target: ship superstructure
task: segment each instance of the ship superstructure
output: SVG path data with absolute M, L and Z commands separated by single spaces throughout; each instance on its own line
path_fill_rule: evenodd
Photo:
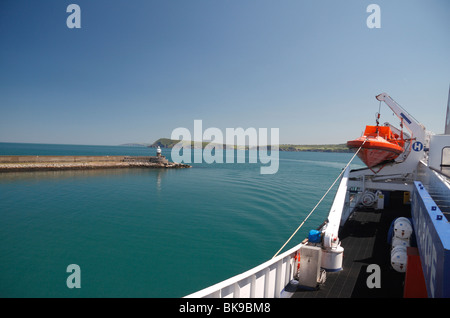
M 447 115 L 444 135 L 438 135 L 430 132 L 387 94 L 383 93 L 376 96 L 377 100 L 386 104 L 400 120 L 400 129 L 388 123 L 380 126 L 368 126 L 364 135 L 348 144 L 367 165 L 364 169 L 350 170 L 348 163 L 339 177 L 340 183 L 327 218 L 321 226 L 311 231 L 308 238 L 289 250 L 246 272 L 187 296 L 194 297 L 355 297 L 450 297 L 450 105 L 447 105 Z M 382 289 L 375 279 L 371 285 L 367 279 L 370 274 L 378 271 L 382 281 Z

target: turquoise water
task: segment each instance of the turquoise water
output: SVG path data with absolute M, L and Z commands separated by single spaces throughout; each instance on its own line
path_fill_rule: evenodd
M 181 297 L 247 270 L 271 258 L 303 220 L 341 171 L 353 154 L 347 153 L 279 152 L 279 171 L 272 175 L 260 175 L 260 165 L 247 163 L 225 164 L 194 164 L 192 169 L 115 169 L 107 170 L 7 173 L 0 173 L 0 297 Z M 155 149 L 131 147 L 0 143 L 0 155 L 155 155 Z M 306 236 L 309 230 L 318 226 L 326 218 L 337 184 L 333 190 L 285 249 L 294 246 Z M 65 270 L 70 263 L 80 265 L 81 289 L 69 289 L 65 283 L 69 275 Z M 163 149 L 163 154 L 170 158 L 170 151 Z M 355 158 L 355 168 L 363 165 Z

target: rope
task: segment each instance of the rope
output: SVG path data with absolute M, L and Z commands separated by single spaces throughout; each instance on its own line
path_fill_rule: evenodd
M 381 113 L 381 100 L 379 103 L 379 110 L 377 114 L 376 112 L 376 119 L 377 133 L 378 131 L 379 121 Z
M 315 210 L 323 200 L 336 183 L 341 177 L 355 157 L 359 152 L 367 140 L 369 138 L 366 138 L 359 148 L 355 153 L 353 156 L 342 171 L 319 201 L 316 205 L 306 217 L 303 221 L 290 237 L 277 252 L 272 258 L 272 259 L 276 257 L 279 253 L 288 243 L 298 231 L 304 224 L 310 216 Z

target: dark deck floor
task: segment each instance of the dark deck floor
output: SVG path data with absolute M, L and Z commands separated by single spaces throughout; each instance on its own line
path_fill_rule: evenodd
M 344 249 L 343 264 L 343 270 L 336 272 L 327 272 L 325 283 L 317 291 L 298 290 L 291 298 L 340 298 L 403 297 L 403 283 L 405 274 L 396 272 L 390 265 L 390 246 L 387 241 L 389 228 L 393 220 L 400 216 L 410 217 L 410 206 L 401 204 L 403 198 L 398 195 L 391 195 L 389 207 L 383 210 L 359 210 L 353 213 L 340 232 L 341 245 Z M 367 267 L 371 264 L 376 264 L 380 266 L 381 272 L 381 288 L 368 288 L 366 283 L 367 279 L 372 273 L 367 273 Z

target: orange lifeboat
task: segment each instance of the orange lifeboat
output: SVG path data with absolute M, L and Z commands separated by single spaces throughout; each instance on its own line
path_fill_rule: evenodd
M 361 150 L 357 154 L 360 159 L 370 168 L 371 168 L 377 165 L 391 161 L 397 158 L 400 154 L 404 152 L 404 148 L 405 142 L 402 136 L 393 133 L 389 126 L 367 126 L 362 137 L 347 142 L 347 147 L 356 151 L 362 146 Z

